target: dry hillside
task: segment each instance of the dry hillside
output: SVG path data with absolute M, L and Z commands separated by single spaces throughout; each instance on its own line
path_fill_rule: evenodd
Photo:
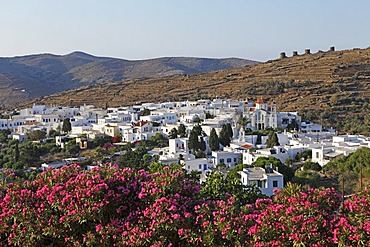
M 82 86 L 116 81 L 120 81 L 125 79 L 159 77 L 178 74 L 188 74 L 203 73 L 216 70 L 248 66 L 258 62 L 243 59 L 233 58 L 216 59 L 185 57 L 170 57 L 142 60 L 128 60 L 105 57 L 97 57 L 81 52 L 74 52 L 66 55 L 41 54 L 7 58 L 0 58 L 0 108 L 10 108 L 11 104 L 18 103 L 22 100 L 43 96 Z
M 261 96 L 268 100 L 276 100 L 280 110 L 299 111 L 304 113 L 306 118 L 320 120 L 328 125 L 353 116 L 364 119 L 363 115 L 368 115 L 368 105 L 370 93 L 370 48 L 341 51 L 320 52 L 313 54 L 301 55 L 267 62 L 248 67 L 224 70 L 194 75 L 180 75 L 157 78 L 128 80 L 92 86 L 88 86 L 36 99 L 21 106 L 32 103 L 43 104 L 70 105 L 92 104 L 104 107 L 128 105 L 140 102 L 158 102 L 172 100 L 180 100 L 221 97 L 239 99 L 243 98 L 254 99 Z

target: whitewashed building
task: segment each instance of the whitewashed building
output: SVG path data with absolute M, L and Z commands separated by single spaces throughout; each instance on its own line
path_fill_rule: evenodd
M 256 186 L 260 189 L 262 193 L 268 196 L 270 196 L 274 195 L 274 190 L 283 188 L 284 184 L 284 179 L 282 174 L 276 171 L 271 168 L 266 168 L 266 169 L 258 167 L 255 167 L 251 168 L 245 168 L 241 171 L 239 173 L 241 176 L 241 183 L 247 186 L 253 185 Z

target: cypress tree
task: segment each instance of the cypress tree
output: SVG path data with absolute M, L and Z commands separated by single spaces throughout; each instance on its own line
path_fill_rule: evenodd
M 69 118 L 65 118 L 63 121 L 62 130 L 63 132 L 67 133 L 71 131 L 72 130 L 71 125 L 70 119 Z
M 278 140 L 278 138 L 276 132 L 270 132 L 268 138 L 266 142 L 266 146 L 267 148 L 271 148 L 275 146 L 279 146 L 280 144 Z
M 194 129 L 190 132 L 188 144 L 190 149 L 195 153 L 195 151 L 199 149 L 199 145 L 198 136 L 196 132 L 195 130 L 194 132 Z
M 203 153 L 206 149 L 206 144 L 203 137 L 200 138 L 199 148 Z
M 217 134 L 214 128 L 212 128 L 209 139 L 209 145 L 211 150 L 214 151 L 219 150 L 219 139 Z
M 231 137 L 230 138 L 229 133 L 226 125 L 223 125 L 221 130 L 220 133 L 219 138 L 219 142 L 225 147 L 230 145 Z
M 233 132 L 232 127 L 230 123 L 227 123 L 226 128 L 227 126 L 227 130 L 231 139 L 233 138 Z
M 186 135 L 186 128 L 184 124 L 180 124 L 178 128 L 178 135 L 181 137 L 179 138 L 184 138 Z

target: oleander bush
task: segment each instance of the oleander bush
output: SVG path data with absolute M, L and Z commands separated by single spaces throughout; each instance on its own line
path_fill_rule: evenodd
M 370 246 L 370 198 L 368 189 L 341 204 L 341 197 L 332 189 L 322 189 L 302 188 L 298 185 L 290 184 L 276 194 L 274 198 L 260 199 L 248 204 L 242 204 L 230 194 L 220 199 L 211 199 L 202 197 L 200 184 L 191 178 L 183 171 L 174 166 L 166 166 L 151 172 L 107 165 L 86 172 L 76 164 L 57 170 L 49 170 L 39 175 L 32 182 L 7 176 L 8 184 L 3 178 L 0 206 L 0 243 L 4 246 Z

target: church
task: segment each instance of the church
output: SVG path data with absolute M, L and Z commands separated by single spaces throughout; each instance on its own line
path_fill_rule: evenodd
M 267 128 L 278 128 L 278 116 L 276 106 L 276 104 L 273 100 L 271 103 L 267 103 L 260 97 L 255 103 L 251 102 L 244 102 L 244 116 L 249 122 L 246 127 L 255 130 L 263 130 Z

